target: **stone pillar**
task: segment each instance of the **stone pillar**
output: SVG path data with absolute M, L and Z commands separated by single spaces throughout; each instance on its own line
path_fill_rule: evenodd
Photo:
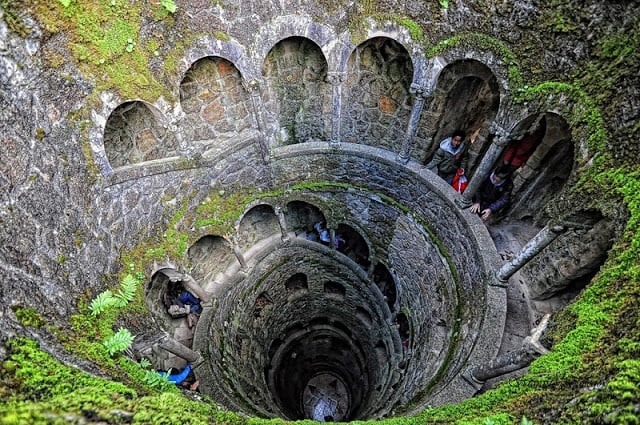
M 182 281 L 184 285 L 188 290 L 196 295 L 200 299 L 202 303 L 210 302 L 210 296 L 198 283 L 190 274 L 184 273 Z
M 288 229 L 287 228 L 285 215 L 280 206 L 275 206 L 274 210 L 278 218 L 278 220 L 281 232 L 281 239 L 284 243 L 285 242 L 289 241 Z
M 547 225 L 534 236 L 521 250 L 515 257 L 501 267 L 496 276 L 500 283 L 506 284 L 510 277 L 520 269 L 530 260 L 558 237 L 561 233 L 565 231 L 565 227 L 560 225 Z
M 432 95 L 432 88 L 427 87 L 412 83 L 410 87 L 409 91 L 415 98 L 413 106 L 406 131 L 404 140 L 400 150 L 397 156 L 396 161 L 405 165 L 409 160 L 411 151 L 413 147 L 414 141 L 426 99 Z
M 456 200 L 456 202 L 460 208 L 466 208 L 472 205 L 473 197 L 483 182 L 488 178 L 495 163 L 501 154 L 508 141 L 507 132 L 504 128 L 495 122 L 493 122 L 489 131 L 496 135 L 494 142 L 490 145 L 488 150 L 483 157 L 468 185 L 461 197 Z
M 335 234 L 335 229 L 331 228 L 329 229 L 328 229 L 330 233 L 330 245 L 333 250 L 336 250 L 337 248 L 337 244 Z
M 198 298 L 203 302 L 209 301 L 209 295 L 195 280 L 192 276 L 186 273 L 181 273 L 173 269 L 163 269 L 162 272 L 171 282 L 182 282 L 184 287 Z
M 179 155 L 190 160 L 199 159 L 201 155 L 194 147 L 188 144 L 185 140 L 184 132 L 181 127 L 174 122 L 167 124 L 166 126 L 167 130 L 173 134 L 176 140 L 178 147 L 177 151 Z
M 269 160 L 269 150 L 266 125 L 264 115 L 264 108 L 260 93 L 260 84 L 259 80 L 254 78 L 246 82 L 245 86 L 250 95 L 252 109 L 259 133 L 259 146 L 263 162 L 267 164 Z
M 539 341 L 542 334 L 547 326 L 550 315 L 546 314 L 542 319 L 539 325 L 532 330 L 531 334 L 524 339 L 521 348 L 502 354 L 486 364 L 472 367 L 463 372 L 463 377 L 478 389 L 480 389 L 485 381 L 498 376 L 521 369 L 530 365 L 531 362 L 541 355 L 546 354 L 548 351 Z
M 234 238 L 232 244 L 232 249 L 239 263 L 240 263 L 241 269 L 244 273 L 248 268 L 247 263 L 242 251 L 241 250 L 237 243 L 234 236 Z
M 327 81 L 332 85 L 332 123 L 330 141 L 329 143 L 331 147 L 336 149 L 340 147 L 341 141 L 341 137 L 340 133 L 341 129 L 341 122 L 342 86 L 347 76 L 345 72 L 328 72 Z
M 182 344 L 177 341 L 168 335 L 164 335 L 158 343 L 158 347 L 159 347 L 175 355 L 184 359 L 193 366 L 191 367 L 194 368 L 201 364 L 204 360 L 202 356 L 199 352 L 194 351 Z

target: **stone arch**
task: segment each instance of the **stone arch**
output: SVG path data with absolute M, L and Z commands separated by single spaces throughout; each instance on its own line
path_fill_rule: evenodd
M 229 244 L 223 237 L 215 235 L 205 235 L 188 248 L 187 255 L 191 265 L 191 273 L 195 280 L 201 282 L 208 282 L 214 280 L 217 274 L 222 272 L 236 259 Z
M 382 293 L 390 311 L 393 313 L 397 311 L 397 302 L 398 298 L 397 287 L 395 280 L 387 267 L 379 262 L 374 266 L 372 279 Z
M 281 232 L 278 219 L 272 206 L 265 204 L 259 204 L 247 211 L 239 222 L 237 234 L 237 243 L 239 248 L 243 251 L 247 251 L 258 241 Z
M 411 34 L 405 26 L 392 22 L 386 21 L 383 26 L 378 27 L 378 22 L 371 21 L 371 24 L 375 26 L 368 32 L 367 39 L 380 38 L 386 38 L 394 40 L 398 43 L 409 53 L 413 69 L 412 84 L 423 85 L 428 84 L 428 80 L 427 69 L 429 66 L 422 44 L 413 38 Z M 356 46 L 352 46 L 351 54 Z
M 165 331 L 171 328 L 172 319 L 167 310 L 164 299 L 167 290 L 170 282 L 169 275 L 172 272 L 176 272 L 176 270 L 171 268 L 162 268 L 153 274 L 145 289 L 145 299 L 148 308 L 156 318 L 159 318 L 161 322 L 161 326 Z
M 511 205 L 507 213 L 510 217 L 520 219 L 530 219 L 538 223 L 544 223 L 549 218 L 544 208 L 563 188 L 573 170 L 574 158 L 574 150 L 570 128 L 567 122 L 559 115 L 549 112 L 528 116 L 515 127 L 513 132 L 514 138 L 540 128 L 544 124 L 544 132 L 532 152 L 521 166 L 515 170 L 513 175 L 514 189 Z
M 105 125 L 103 140 L 105 152 L 112 168 L 116 168 L 176 155 L 177 142 L 173 134 L 167 130 L 161 113 L 152 106 L 142 101 L 128 101 L 121 104 L 112 111 Z
M 562 234 L 542 252 L 523 267 L 520 272 L 527 284 L 529 296 L 537 306 L 537 311 L 555 311 L 567 304 L 591 281 L 606 259 L 607 253 L 613 245 L 616 234 L 616 223 L 610 218 L 604 216 L 599 210 L 581 210 L 566 218 L 566 223 L 569 227 L 568 231 Z
M 323 289 L 325 293 L 341 299 L 345 297 L 347 291 L 345 287 L 341 284 L 337 282 L 333 281 L 325 281 L 323 285 Z
M 314 225 L 319 222 L 326 223 L 326 218 L 320 209 L 314 205 L 304 201 L 295 200 L 289 202 L 286 207 L 285 218 L 288 231 L 293 231 L 297 237 L 303 237 L 307 239 L 314 240 L 313 236 L 315 231 Z
M 485 135 L 489 122 L 493 120 L 498 112 L 500 101 L 500 89 L 498 80 L 489 67 L 477 60 L 471 59 L 455 60 L 443 68 L 439 75 L 431 108 L 431 115 L 437 117 L 433 124 L 432 135 L 424 134 L 430 146 L 424 157 L 428 158 L 437 149 L 441 140 L 447 137 L 457 129 L 463 129 L 467 134 L 469 139 L 474 141 L 470 144 L 468 152 L 469 160 L 469 168 L 473 169 L 479 162 L 479 158 L 486 149 L 490 140 L 479 135 Z M 423 127 L 432 124 L 424 121 L 421 125 L 423 131 L 428 130 Z
M 401 311 L 396 318 L 396 323 L 403 348 L 406 351 L 410 349 L 411 343 L 411 326 L 408 317 Z
M 306 274 L 302 273 L 296 273 L 286 280 L 285 287 L 288 293 L 291 294 L 308 290 L 308 280 Z
M 331 89 L 326 80 L 328 67 L 326 59 L 320 47 L 312 41 L 303 37 L 289 37 L 278 42 L 268 53 L 263 63 L 262 72 L 266 82 L 263 100 L 267 111 L 274 111 L 274 119 L 277 123 L 277 145 L 285 145 L 317 140 L 327 140 L 330 122 L 326 117 L 330 116 Z
M 252 128 L 252 117 L 250 111 L 250 100 L 242 84 L 242 77 L 239 71 L 233 63 L 223 58 L 210 56 L 199 59 L 186 72 L 180 86 L 180 102 L 185 115 L 182 121 L 182 130 L 186 139 L 203 146 L 203 151 L 228 139 L 236 138 L 244 132 Z
M 254 302 L 254 307 L 253 314 L 256 319 L 261 317 L 263 310 L 267 308 L 273 304 L 273 301 L 270 295 L 266 292 L 261 292 L 256 298 Z
M 356 47 L 349 59 L 347 66 L 347 78 L 344 84 L 341 117 L 341 135 L 343 141 L 377 146 L 396 152 L 400 149 L 411 111 L 412 101 L 409 91 L 414 72 L 411 56 L 401 44 L 391 38 L 383 37 L 374 37 Z
M 145 287 L 145 301 L 150 312 L 160 323 L 160 327 L 178 342 L 190 348 L 193 344 L 194 327 L 202 310 L 200 301 L 187 287 L 183 278 L 184 276 L 175 269 L 165 267 L 155 272 Z M 184 359 L 163 352 L 162 357 L 155 360 L 163 362 L 165 368 L 173 367 L 182 368 L 185 364 Z M 182 298 L 186 293 L 191 298 Z
M 181 61 L 179 66 L 182 76 L 192 67 L 194 63 L 206 57 L 218 57 L 229 61 L 236 67 L 241 75 L 246 79 L 255 78 L 259 76 L 259 70 L 256 70 L 251 61 L 248 52 L 245 47 L 232 37 L 227 40 L 221 40 L 212 36 L 206 36 L 197 40 L 191 48 L 187 52 L 185 56 Z
M 355 228 L 343 223 L 339 223 L 335 231 L 335 243 L 338 250 L 358 264 L 366 271 L 371 263 L 369 245 L 363 236 Z

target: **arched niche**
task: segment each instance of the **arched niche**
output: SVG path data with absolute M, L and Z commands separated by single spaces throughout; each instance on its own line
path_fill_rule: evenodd
M 393 277 L 386 266 L 381 263 L 377 263 L 374 268 L 373 272 L 372 279 L 381 291 L 390 310 L 393 314 L 397 309 L 396 300 L 397 302 L 397 289 L 395 281 Z
M 410 323 L 406 315 L 401 311 L 396 317 L 396 324 L 399 334 L 402 345 L 405 352 L 410 349 L 411 339 L 411 330 Z
M 281 234 L 281 232 L 278 219 L 272 206 L 264 204 L 260 204 L 252 208 L 244 214 L 238 227 L 237 238 L 238 247 L 243 251 L 247 251 L 258 241 L 266 238 L 275 234 Z
M 538 311 L 555 311 L 569 303 L 592 279 L 602 266 L 612 245 L 616 235 L 616 224 L 611 219 L 604 217 L 600 211 L 592 210 L 585 210 L 568 217 L 567 221 L 572 226 L 561 235 L 541 253 L 524 266 L 520 272 L 527 284 L 529 295 Z
M 509 217 L 522 220 L 532 220 L 537 223 L 544 223 L 548 219 L 545 207 L 562 189 L 570 176 L 574 162 L 574 148 L 569 127 L 566 121 L 559 115 L 547 112 L 540 115 L 528 117 L 516 127 L 516 137 L 529 132 L 536 132 L 537 127 L 545 128 L 541 141 L 537 142 L 536 147 L 524 163 L 513 172 L 514 188 L 511 205 L 506 213 Z M 505 160 L 503 155 L 499 161 Z
M 103 141 L 106 155 L 113 169 L 124 166 L 176 155 L 176 141 L 174 135 L 167 131 L 162 123 L 162 117 L 143 102 L 139 101 L 130 101 L 119 105 L 110 115 L 106 122 Z
M 253 316 L 257 319 L 263 315 L 263 311 L 270 306 L 273 305 L 273 301 L 267 292 L 263 292 L 257 296 L 254 302 Z
M 340 298 L 344 298 L 346 294 L 346 288 L 341 284 L 337 282 L 331 281 L 325 281 L 323 287 L 325 293 L 333 295 Z
M 229 244 L 224 238 L 214 235 L 206 235 L 197 240 L 188 250 L 187 253 L 191 266 L 191 274 L 196 281 L 204 283 L 214 280 L 216 274 L 221 273 L 236 259 Z
M 359 265 L 366 271 L 367 271 L 370 264 L 370 252 L 369 247 L 366 241 L 360 233 L 352 227 L 346 224 L 340 223 L 335 231 L 335 239 L 334 243 L 339 251 L 350 258 Z
M 242 85 L 242 79 L 240 73 L 233 63 L 220 57 L 205 57 L 193 63 L 186 73 L 180 85 L 180 102 L 185 115 L 181 128 L 187 140 L 203 145 L 205 149 L 235 137 L 240 133 L 252 127 L 252 118 L 250 112 L 249 97 Z
M 163 329 L 172 335 L 177 328 L 185 326 L 191 328 L 195 325 L 196 317 L 187 317 L 193 314 L 197 316 L 203 310 L 200 301 L 194 293 L 190 291 L 184 281 L 180 279 L 183 275 L 173 268 L 163 268 L 154 273 L 151 279 L 146 286 L 145 291 L 145 301 L 149 310 L 155 318 L 159 320 Z M 188 340 L 178 340 L 187 346 L 191 346 L 191 340 L 192 334 L 181 333 Z M 189 292 L 190 299 L 185 299 L 179 295 Z
M 308 281 L 307 276 L 303 273 L 296 273 L 286 280 L 285 284 L 285 288 L 289 294 L 292 294 L 308 290 Z
M 437 119 L 435 123 L 422 122 L 421 126 L 433 125 L 435 132 L 431 138 L 424 133 L 425 128 L 421 129 L 421 136 L 430 147 L 423 158 L 428 159 L 437 149 L 441 140 L 451 135 L 455 130 L 460 129 L 465 131 L 472 142 L 468 148 L 469 171 L 473 170 L 478 163 L 481 155 L 486 149 L 490 141 L 487 136 L 488 125 L 495 117 L 499 108 L 500 92 L 497 78 L 488 67 L 479 61 L 470 59 L 454 61 L 442 70 L 438 79 L 431 108 L 432 114 L 422 114 L 427 117 L 435 115 Z M 420 150 L 419 142 L 416 149 Z
M 409 53 L 401 44 L 391 38 L 377 37 L 368 40 L 358 46 L 351 55 L 347 63 L 348 75 L 343 87 L 341 119 L 341 128 L 342 140 L 352 143 L 360 143 L 385 148 L 396 152 L 400 149 L 411 111 L 412 101 L 409 91 L 413 76 L 413 66 Z
M 267 83 L 267 89 L 263 94 L 266 110 L 274 114 L 277 122 L 277 138 L 279 146 L 316 140 L 317 141 L 327 140 L 328 130 L 330 126 L 331 106 L 331 96 L 330 85 L 326 83 L 327 69 L 327 62 L 320 48 L 311 40 L 301 37 L 291 37 L 280 41 L 268 53 L 263 64 L 262 71 Z
M 285 220 L 288 231 L 293 231 L 297 236 L 312 240 L 316 240 L 318 236 L 315 231 L 314 226 L 317 223 L 325 223 L 326 221 L 324 215 L 320 209 L 314 205 L 303 201 L 291 201 L 286 205 Z

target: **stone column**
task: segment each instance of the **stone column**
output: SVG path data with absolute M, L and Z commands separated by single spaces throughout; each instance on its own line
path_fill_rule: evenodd
M 341 121 L 342 87 L 343 83 L 346 79 L 347 75 L 345 72 L 337 72 L 328 72 L 327 77 L 327 81 L 332 85 L 332 123 L 330 141 L 329 143 L 331 147 L 336 149 L 340 147 L 341 141 L 341 137 L 340 133 L 341 129 Z
M 192 276 L 186 273 L 181 273 L 173 269 L 163 269 L 162 272 L 171 282 L 181 282 L 186 289 L 193 294 L 203 302 L 209 301 L 209 295 L 196 281 Z
M 274 210 L 278 218 L 278 220 L 281 232 L 281 239 L 284 243 L 285 242 L 289 241 L 290 238 L 288 234 L 288 231 L 286 223 L 286 219 L 281 207 L 279 206 L 275 206 Z
M 405 137 L 402 145 L 400 151 L 397 156 L 396 161 L 405 165 L 409 160 L 411 151 L 413 147 L 414 141 L 426 99 L 431 96 L 433 90 L 431 88 L 412 83 L 410 87 L 409 92 L 415 99 L 405 134 Z
M 335 229 L 331 228 L 329 229 L 328 229 L 330 233 L 330 247 L 334 250 L 338 249 L 337 248 L 336 238 L 335 235 Z
M 204 360 L 202 356 L 199 352 L 194 351 L 182 344 L 177 341 L 168 335 L 164 335 L 158 343 L 158 347 L 159 347 L 175 355 L 184 359 L 193 366 L 191 367 L 194 368 L 201 364 Z
M 560 225 L 547 225 L 534 236 L 521 250 L 515 257 L 501 267 L 496 276 L 500 283 L 505 284 L 513 274 L 514 274 L 520 269 L 530 260 L 558 237 L 561 233 L 565 231 L 565 227 Z
M 269 160 L 269 148 L 266 125 L 264 115 L 264 106 L 260 94 L 260 84 L 259 80 L 254 78 L 245 83 L 245 86 L 250 95 L 252 109 L 259 133 L 259 146 L 263 162 L 267 164 Z
M 464 378 L 478 389 L 480 389 L 485 381 L 498 376 L 521 369 L 530 365 L 532 361 L 541 355 L 545 354 L 549 351 L 539 342 L 541 336 L 547 326 L 550 315 L 546 314 L 542 319 L 539 325 L 532 330 L 531 334 L 524 339 L 521 348 L 502 354 L 486 364 L 468 368 L 463 374 Z
M 198 283 L 190 274 L 184 273 L 182 281 L 184 285 L 188 290 L 196 295 L 201 301 L 203 303 L 210 301 L 210 296 Z
M 240 263 L 241 269 L 244 273 L 248 268 L 246 260 L 243 253 L 237 243 L 237 241 L 234 236 L 232 243 L 232 249 L 239 263 Z
M 194 147 L 190 145 L 185 141 L 184 131 L 179 125 L 174 122 L 171 122 L 164 127 L 173 134 L 176 140 L 178 147 L 177 151 L 179 155 L 190 160 L 199 159 L 201 155 Z
M 501 126 L 494 121 L 491 126 L 489 131 L 496 135 L 494 142 L 490 145 L 488 150 L 483 157 L 468 185 L 461 197 L 456 200 L 456 202 L 460 208 L 466 208 L 471 206 L 473 198 L 483 181 L 488 178 L 495 163 L 501 154 L 508 141 L 507 135 L 507 131 Z

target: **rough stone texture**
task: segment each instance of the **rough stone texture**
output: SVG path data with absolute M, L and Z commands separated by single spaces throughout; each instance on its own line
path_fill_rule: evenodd
M 409 56 L 404 48 L 395 41 L 383 38 L 375 38 L 359 46 L 350 57 L 347 67 L 348 77 L 344 84 L 344 107 L 342 111 L 342 139 L 347 142 L 364 144 L 383 147 L 395 151 L 399 150 L 403 135 L 411 108 L 411 103 L 408 91 L 412 76 L 411 64 Z
M 204 58 L 191 65 L 180 85 L 181 108 L 186 114 L 180 125 L 185 137 L 193 142 L 197 142 L 204 145 L 204 149 L 211 144 L 235 137 L 240 133 L 250 128 L 252 124 L 250 112 L 249 97 L 242 85 L 241 75 L 235 66 L 229 61 L 219 58 Z
M 521 272 L 528 283 L 530 295 L 533 299 L 544 299 L 549 298 L 564 290 L 575 292 L 585 285 L 585 278 L 589 279 L 595 274 L 604 260 L 603 255 L 611 246 L 613 242 L 613 223 L 603 219 L 587 226 L 570 231 L 553 242 L 553 246 L 527 264 Z
M 305 110 L 304 132 L 329 136 L 319 131 L 339 119 L 367 138 L 346 140 L 389 149 L 384 164 L 369 164 L 356 156 L 346 161 L 324 148 L 307 156 L 314 165 L 298 164 L 287 171 L 286 158 L 275 166 L 281 171 L 278 183 L 290 185 L 319 178 L 364 186 L 401 202 L 437 232 L 448 253 L 480 251 L 489 239 L 460 237 L 474 231 L 456 219 L 466 212 L 452 211 L 453 203 L 412 184 L 420 174 L 446 194 L 446 185 L 411 161 L 406 168 L 393 163 L 410 112 L 409 83 L 438 88 L 435 101 L 426 103 L 412 159 L 422 160 L 437 142 L 435 133 L 461 123 L 442 113 L 448 95 L 482 93 L 483 101 L 501 95 L 495 120 L 508 131 L 536 112 L 552 112 L 571 125 L 566 145 L 551 163 L 571 157 L 560 174 L 546 174 L 543 185 L 523 196 L 518 217 L 547 219 L 533 212 L 548 208 L 548 215 L 582 214 L 582 204 L 597 200 L 598 194 L 566 204 L 557 194 L 569 191 L 583 170 L 598 153 L 589 144 L 588 124 L 570 120 L 575 108 L 564 96 L 555 95 L 525 104 L 514 103 L 506 64 L 496 53 L 482 45 L 463 45 L 448 50 L 435 59 L 425 57 L 425 47 L 471 28 L 505 43 L 513 52 L 526 84 L 533 85 L 543 81 L 578 82 L 602 113 L 609 140 L 606 148 L 619 164 L 634 164 L 638 157 L 640 101 L 635 94 L 640 83 L 637 59 L 618 67 L 609 44 L 638 29 L 638 2 L 569 1 L 551 6 L 541 1 L 490 2 L 475 0 L 450 2 L 449 10 L 440 9 L 436 2 L 312 2 L 300 0 L 285 2 L 215 2 L 193 1 L 180 3 L 179 12 L 170 19 L 158 21 L 147 15 L 142 19 L 139 44 L 152 39 L 159 44 L 158 55 L 148 59 L 151 77 L 166 90 L 165 97 L 135 101 L 136 108 L 148 108 L 154 118 L 152 125 L 142 118 L 120 120 L 115 113 L 132 99 L 117 88 L 96 94 L 93 83 L 103 77 L 100 68 L 82 67 L 72 53 L 66 33 L 46 33 L 31 10 L 19 15 L 27 30 L 21 31 L 0 10 L 0 163 L 0 269 L 2 273 L 0 323 L 3 338 L 24 332 L 11 308 L 19 305 L 36 309 L 54 324 L 62 324 L 75 309 L 80 294 L 95 294 L 114 282 L 113 274 L 121 270 L 118 255 L 150 237 L 160 236 L 179 205 L 186 204 L 190 213 L 213 191 L 251 187 L 267 191 L 273 184 L 270 167 L 263 166 L 264 140 L 274 147 L 280 118 L 272 107 L 275 97 L 258 98 L 251 112 L 238 81 L 255 79 L 263 94 L 269 86 L 261 80 L 267 57 L 280 60 L 277 43 L 289 37 L 305 37 L 321 49 L 328 70 L 359 81 L 350 70 L 358 69 L 360 79 L 375 69 L 371 84 L 361 87 L 364 97 L 345 96 L 344 115 L 337 118 L 335 110 L 318 106 L 322 83 L 316 74 L 306 91 L 315 97 L 311 109 L 327 115 L 317 117 Z M 163 131 L 162 122 L 180 123 L 183 111 L 177 99 L 185 73 L 202 57 L 226 58 L 236 70 L 226 92 L 202 110 L 212 128 L 200 127 L 182 137 Z M 542 295 L 561 289 L 548 284 L 556 272 L 552 265 L 567 250 L 572 261 L 580 260 L 577 248 L 596 242 L 586 264 L 563 264 L 561 280 L 574 273 L 587 276 L 596 269 L 625 219 L 623 208 L 611 208 L 606 212 L 615 229 L 598 229 L 560 239 L 546 250 L 547 264 L 536 269 Z M 473 282 L 495 268 L 495 264 L 477 264 L 467 256 L 453 256 L 455 267 L 460 273 L 461 301 L 478 300 L 500 304 L 500 296 L 482 298 Z M 410 17 L 424 31 L 425 45 L 412 38 L 407 28 L 387 21 L 364 23 L 365 17 L 389 13 Z M 371 60 L 368 67 L 350 68 L 365 50 L 380 41 L 382 46 L 404 46 L 391 49 L 391 57 L 403 57 L 400 61 Z M 446 89 L 438 84 L 441 69 L 449 66 L 442 76 L 471 60 L 488 67 L 491 73 L 480 75 L 463 67 Z M 465 311 L 459 340 L 482 338 L 471 319 L 482 313 L 482 302 Z M 217 131 L 221 140 L 205 145 L 203 157 L 175 157 L 182 144 L 191 148 Z M 307 98 L 281 96 L 283 116 L 290 123 Z M 460 370 L 471 347 L 462 345 L 451 371 Z M 123 154 L 110 157 L 109 140 L 126 142 Z M 592 74 L 591 60 L 611 61 L 611 69 Z M 456 90 L 465 78 L 484 80 L 492 89 L 474 83 Z M 206 231 L 195 228 L 188 234 L 194 244 Z M 125 137 L 109 139 L 111 124 Z M 177 67 L 167 56 L 182 49 Z M 152 145 L 162 140 L 167 143 L 158 151 Z M 454 391 L 468 395 L 463 383 Z M 136 140 L 142 149 L 131 156 Z M 223 32 L 225 40 L 213 37 L 213 32 Z M 54 63 L 55 55 L 72 58 Z M 158 265 L 147 265 L 149 277 Z M 366 158 L 370 153 L 364 148 L 357 153 Z M 498 90 L 487 83 L 495 77 Z
M 328 133 L 327 119 L 330 96 L 329 86 L 326 81 L 327 71 L 327 64 L 318 46 L 303 38 L 294 38 L 281 41 L 270 51 L 265 60 L 263 71 L 268 89 L 263 98 L 270 114 L 277 123 L 279 130 L 279 143 L 284 145 L 315 140 L 326 140 Z

